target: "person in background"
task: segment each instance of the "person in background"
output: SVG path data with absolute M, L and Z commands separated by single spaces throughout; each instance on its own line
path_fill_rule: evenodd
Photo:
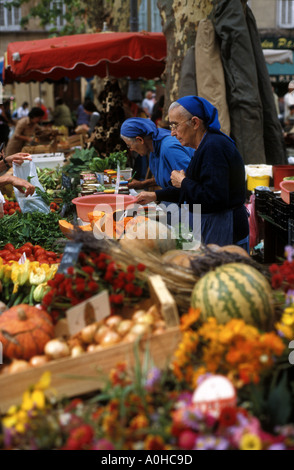
M 294 105 L 294 93 L 292 93 L 294 90 L 294 80 L 293 80 L 289 82 L 288 87 L 288 91 L 284 96 L 284 122 L 286 122 L 288 117 L 290 113 L 290 106 L 293 105 Z
M 15 124 L 11 116 L 10 109 L 10 102 L 11 101 L 7 100 L 3 102 L 5 103 L 0 104 L 0 141 L 5 143 L 6 146 L 9 140 L 10 128 L 14 126 Z
M 163 112 L 164 102 L 164 95 L 161 95 L 158 101 L 154 104 L 152 113 L 151 118 L 151 119 L 156 125 L 157 126 L 160 121 L 162 121 Z
M 198 96 L 190 95 L 181 98 L 171 104 L 168 112 L 171 130 L 171 134 L 177 138 L 182 146 L 188 146 L 196 150 L 186 171 L 182 170 L 173 170 L 170 176 L 172 186 L 153 192 L 141 192 L 137 197 L 137 203 L 143 205 L 153 201 L 166 201 L 175 202 L 180 205 L 188 203 L 190 227 L 193 232 L 197 232 L 197 227 L 193 227 L 194 217 L 194 205 L 201 205 L 201 242 L 205 244 L 216 244 L 220 246 L 235 244 L 249 251 L 249 227 L 247 210 L 244 203 L 246 199 L 245 168 L 242 157 L 232 139 L 220 131 L 220 125 L 217 109 L 208 101 Z
M 84 124 L 88 126 L 89 126 L 90 116 L 85 110 L 84 108 L 84 104 L 80 103 L 76 110 L 76 126 L 82 125 Z M 85 102 L 87 101 L 86 99 Z
M 52 114 L 53 121 L 55 126 L 63 126 L 67 127 L 70 132 L 72 130 L 74 126 L 74 122 L 73 122 L 71 113 L 70 108 L 66 105 L 61 97 L 57 97 L 55 101 L 55 108 Z
M 16 114 L 16 119 L 18 120 L 24 117 L 27 117 L 29 112 L 29 104 L 26 100 L 25 102 L 23 102 L 21 106 L 17 109 Z
M 145 94 L 145 97 L 142 102 L 142 108 L 146 114 L 148 118 L 151 118 L 152 113 L 155 102 L 152 90 L 147 90 Z
M 25 144 L 31 144 L 34 139 L 34 135 L 36 130 L 42 130 L 42 128 L 39 124 L 44 116 L 44 111 L 39 107 L 33 107 L 29 113 L 27 117 L 22 118 L 17 121 L 14 132 L 12 136 L 9 140 L 7 145 L 6 152 L 7 155 L 11 155 L 20 152 Z
M 96 106 L 93 102 L 89 100 L 84 103 L 84 109 L 86 113 L 90 116 L 88 130 L 89 135 L 90 137 L 92 133 L 100 118 L 100 114 Z
M 8 184 L 12 184 L 15 187 L 26 196 L 32 195 L 35 191 L 35 186 L 34 186 L 26 180 L 17 177 L 12 174 L 6 174 L 9 169 L 11 168 L 13 163 L 20 165 L 26 160 L 31 160 L 30 154 L 26 153 L 19 153 L 11 155 L 5 157 L 3 149 L 0 153 L 0 187 L 4 187 Z M 1 190 L 0 192 L 0 198 L 1 196 Z
M 43 116 L 41 120 L 44 121 L 48 121 L 49 119 L 49 112 L 45 105 L 44 106 L 44 101 L 40 97 L 36 97 L 34 100 L 35 106 L 41 108 L 43 111 Z
M 137 152 L 140 156 L 149 155 L 149 167 L 152 173 L 152 178 L 141 181 L 135 179 L 128 183 L 128 187 L 141 189 L 157 185 L 163 188 L 167 187 L 170 183 L 170 177 L 172 170 L 186 169 L 189 164 L 194 151 L 192 149 L 182 146 L 176 138 L 172 136 L 170 130 L 162 129 L 158 129 L 153 121 L 145 118 L 129 118 L 123 122 L 120 132 L 122 138 L 130 150 Z

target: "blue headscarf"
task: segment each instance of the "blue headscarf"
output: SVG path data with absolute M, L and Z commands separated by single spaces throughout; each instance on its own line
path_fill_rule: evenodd
M 218 117 L 218 110 L 208 101 L 204 98 L 192 95 L 189 95 L 178 99 L 177 102 L 182 106 L 194 116 L 196 116 L 202 120 L 209 131 L 226 136 L 229 140 L 235 144 L 234 140 L 229 136 L 221 131 L 220 130 L 221 126 Z
M 132 138 L 139 136 L 151 136 L 153 141 L 160 141 L 166 136 L 171 134 L 170 130 L 162 129 L 158 129 L 153 121 L 147 118 L 135 117 L 137 118 L 132 118 L 126 119 L 123 123 L 121 127 L 120 134 L 125 137 Z
M 218 111 L 210 102 L 203 98 L 196 96 L 191 95 L 180 98 L 176 101 L 194 116 L 196 116 L 202 120 L 205 124 L 208 130 L 219 131 L 221 127 L 218 117 Z

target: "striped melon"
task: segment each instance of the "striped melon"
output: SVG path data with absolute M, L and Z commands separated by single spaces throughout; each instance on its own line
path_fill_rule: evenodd
M 274 301 L 271 287 L 267 279 L 255 268 L 244 263 L 227 263 L 205 274 L 194 286 L 191 297 L 191 306 L 195 308 L 200 308 L 203 321 L 209 317 L 215 317 L 219 323 L 225 323 L 234 318 L 238 318 L 242 319 L 247 323 L 262 329 L 267 329 L 272 326 L 274 311 Z

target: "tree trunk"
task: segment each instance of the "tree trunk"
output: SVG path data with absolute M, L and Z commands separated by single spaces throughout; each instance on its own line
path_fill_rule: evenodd
M 199 21 L 208 17 L 212 10 L 213 4 L 213 0 L 158 0 L 157 5 L 160 11 L 163 27 L 163 33 L 165 34 L 167 43 L 167 54 L 166 67 L 163 78 L 166 87 L 165 92 L 164 116 L 167 116 L 167 110 L 171 102 L 177 99 L 178 95 L 182 62 L 189 48 L 195 45 L 196 34 Z

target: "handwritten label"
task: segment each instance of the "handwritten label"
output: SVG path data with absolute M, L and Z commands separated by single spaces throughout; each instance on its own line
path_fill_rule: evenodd
M 75 265 L 78 259 L 79 255 L 81 249 L 83 244 L 81 243 L 71 242 L 67 242 L 65 246 L 65 247 L 61 262 L 59 266 L 58 271 L 60 273 L 66 273 L 68 268 Z
M 67 310 L 66 314 L 68 325 L 70 335 L 75 335 L 80 331 L 86 326 L 95 322 L 100 321 L 109 316 L 111 312 L 108 291 L 105 290 L 98 294 L 75 306 Z
M 71 182 L 71 178 L 65 174 L 63 172 L 62 175 L 61 182 L 62 188 L 67 189 L 71 189 L 72 185 Z

